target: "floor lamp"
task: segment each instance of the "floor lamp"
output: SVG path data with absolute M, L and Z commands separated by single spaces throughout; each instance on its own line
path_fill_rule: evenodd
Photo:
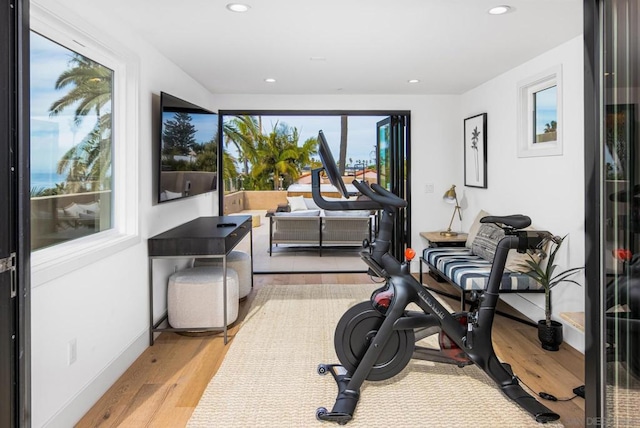
M 446 191 L 443 196 L 443 200 L 447 203 L 451 204 L 455 204 L 455 206 L 451 220 L 448 227 L 446 231 L 439 232 L 441 235 L 449 237 L 457 236 L 459 234 L 451 230 L 451 227 L 457 212 L 461 221 L 462 220 L 461 213 L 461 208 L 459 205 L 457 195 L 455 189 L 456 185 L 452 185 L 450 189 Z

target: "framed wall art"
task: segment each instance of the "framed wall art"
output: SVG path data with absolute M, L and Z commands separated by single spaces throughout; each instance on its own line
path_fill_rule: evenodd
M 487 188 L 487 113 L 484 113 L 464 119 L 464 185 L 470 187 Z

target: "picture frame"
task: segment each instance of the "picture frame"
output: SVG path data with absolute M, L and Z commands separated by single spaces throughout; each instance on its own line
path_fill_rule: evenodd
M 464 119 L 464 185 L 468 187 L 487 188 L 487 113 L 483 113 Z

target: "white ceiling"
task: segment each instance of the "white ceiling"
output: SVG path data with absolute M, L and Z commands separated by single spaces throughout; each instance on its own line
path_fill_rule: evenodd
M 232 13 L 224 7 L 233 0 L 109 0 L 94 3 L 96 8 L 107 7 L 174 63 L 214 93 L 271 94 L 460 94 L 582 33 L 582 0 L 238 0 L 252 7 L 247 13 Z M 512 5 L 512 12 L 501 16 L 488 15 L 488 9 L 499 4 Z M 264 78 L 276 78 L 276 83 L 265 83 Z M 420 83 L 408 84 L 408 79 L 420 79 Z

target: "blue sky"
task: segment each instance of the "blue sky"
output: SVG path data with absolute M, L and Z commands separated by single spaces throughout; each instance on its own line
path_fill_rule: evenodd
M 557 86 L 552 87 L 536 93 L 536 134 L 538 135 L 544 133 L 545 125 L 551 122 L 552 120 L 557 122 Z
M 340 116 L 262 116 L 263 133 L 269 133 L 276 123 L 285 123 L 291 127 L 296 127 L 300 134 L 299 142 L 302 143 L 312 137 L 317 137 L 319 129 L 323 131 L 334 157 L 337 162 L 339 155 L 340 135 L 341 131 L 340 124 Z M 347 165 L 350 157 L 355 162 L 359 160 L 364 161 L 368 164 L 375 163 L 376 133 L 376 123 L 387 116 L 349 116 L 348 122 Z
M 40 173 L 55 171 L 57 162 L 66 151 L 81 141 L 92 129 L 96 121 L 96 117 L 91 115 L 84 117 L 80 125 L 76 126 L 73 118 L 74 108 L 67 108 L 60 114 L 54 117 L 49 115 L 49 106 L 66 93 L 67 89 L 55 90 L 55 82 L 61 72 L 68 68 L 68 63 L 72 56 L 71 51 L 31 31 L 30 46 L 30 54 L 31 58 L 30 73 L 31 95 L 30 99 L 31 117 L 31 167 L 33 172 Z

